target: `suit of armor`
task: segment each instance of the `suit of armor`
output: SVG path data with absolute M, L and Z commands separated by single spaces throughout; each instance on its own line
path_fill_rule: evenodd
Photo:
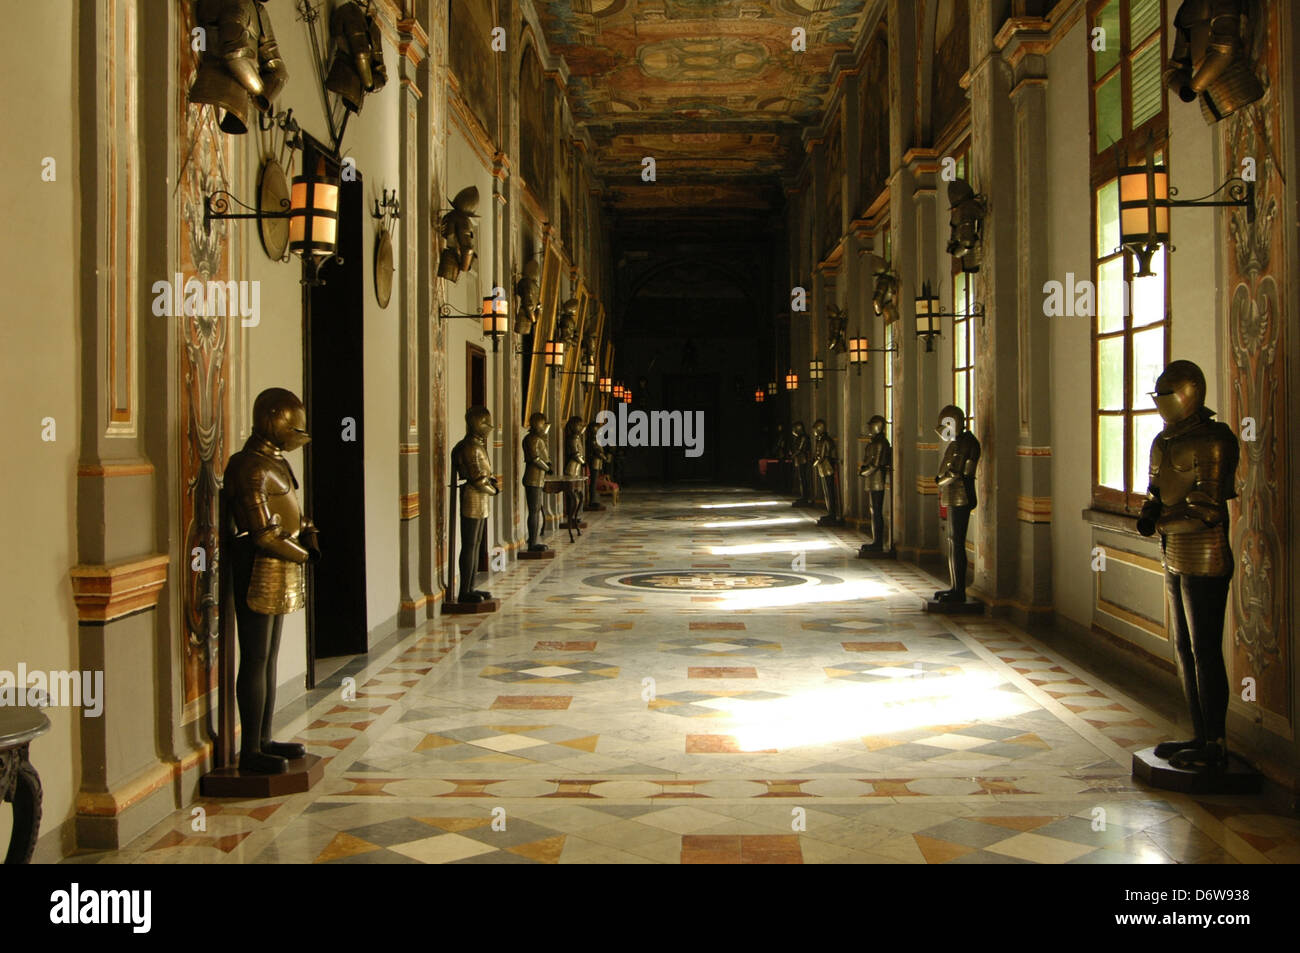
M 586 427 L 586 437 L 585 456 L 591 471 L 590 480 L 588 486 L 588 503 L 595 502 L 597 494 L 597 483 L 598 477 L 604 470 L 607 464 L 609 455 L 605 448 L 601 446 L 597 438 L 599 429 L 593 424 Z
M 458 193 L 452 202 L 452 210 L 442 217 L 441 231 L 446 243 L 440 255 L 439 277 L 455 282 L 462 273 L 470 268 L 474 259 L 476 238 L 472 220 L 477 217 L 476 212 L 479 201 L 478 187 L 470 186 Z
M 950 204 L 950 239 L 946 249 L 949 254 L 962 260 L 963 272 L 979 272 L 983 219 L 987 210 L 985 199 L 976 195 L 969 184 L 961 179 L 955 179 L 948 184 L 948 196 Z
M 965 603 L 966 598 L 966 578 L 968 565 L 965 544 L 971 511 L 977 506 L 975 479 L 981 449 L 978 440 L 966 429 L 964 412 L 953 404 L 941 409 L 936 429 L 941 437 L 949 440 L 936 477 L 940 506 L 946 508 L 949 525 L 947 551 L 951 588 L 935 593 L 936 601 Z
M 581 418 L 574 416 L 569 418 L 565 430 L 565 442 L 564 449 L 565 459 L 564 476 L 569 477 L 584 477 L 587 460 L 585 450 L 585 426 Z M 577 484 L 572 484 L 566 492 L 570 525 L 575 528 L 579 522 L 582 509 L 582 494 Z
M 226 465 L 221 493 L 223 570 L 230 570 L 240 653 L 235 695 L 242 729 L 239 760 L 240 770 L 270 774 L 287 772 L 288 761 L 306 756 L 301 744 L 273 742 L 270 737 L 275 704 L 277 658 L 284 614 L 303 608 L 306 600 L 304 563 L 319 556 L 316 527 L 301 512 L 296 493 L 298 483 L 284 454 L 308 443 L 304 405 L 290 391 L 274 388 L 261 392 L 254 404 L 254 428 L 243 449 L 233 454 Z
M 452 461 L 456 477 L 465 481 L 459 488 L 459 520 L 462 537 L 459 564 L 461 578 L 457 600 L 463 603 L 490 600 L 490 593 L 474 588 L 481 551 L 486 541 L 486 519 L 489 514 L 491 498 L 500 492 L 494 476 L 486 444 L 487 436 L 492 430 L 491 415 L 485 407 L 475 406 L 466 411 L 467 434 L 452 450 Z
M 868 422 L 870 437 L 865 449 L 864 458 L 859 473 L 865 480 L 871 503 L 872 543 L 862 548 L 871 551 L 883 551 L 884 532 L 883 523 L 883 507 L 886 479 L 892 465 L 890 444 L 884 433 L 886 422 L 881 415 L 873 415 Z
M 269 16 L 263 5 L 265 0 L 198 0 L 197 19 L 204 33 L 205 49 L 188 96 L 189 102 L 196 104 L 210 104 L 224 111 L 219 120 L 220 129 L 229 134 L 247 133 L 250 105 L 262 112 L 270 112 L 271 104 L 287 82 L 288 72 L 279 52 Z
M 1175 18 L 1175 38 L 1173 51 L 1166 72 L 1166 85 L 1188 104 L 1199 97 L 1203 115 L 1207 123 L 1212 125 L 1262 97 L 1265 92 L 1242 41 L 1243 10 L 1241 0 L 1184 0 Z
M 375 18 L 353 0 L 349 1 L 333 9 L 330 19 L 330 30 L 335 49 L 333 61 L 325 83 L 327 89 L 340 95 L 347 109 L 352 112 L 359 112 L 366 94 L 379 91 L 386 84 L 387 74 L 383 59 L 382 36 Z
M 577 345 L 579 341 L 579 334 L 577 324 L 577 313 L 579 306 L 579 301 L 575 298 L 569 298 L 561 306 L 557 333 L 556 337 L 567 345 Z
M 840 507 L 837 474 L 838 456 L 834 438 L 827 432 L 825 422 L 819 419 L 813 425 L 814 448 L 813 468 L 821 481 L 827 512 L 818 522 L 824 525 L 839 525 L 842 521 Z
M 810 502 L 811 490 L 811 444 L 802 421 L 797 421 L 792 425 L 790 446 L 791 458 L 795 472 L 798 497 L 795 502 L 796 506 L 806 505 Z
M 538 542 L 543 529 L 543 515 L 542 496 L 546 477 L 552 470 L 546 438 L 551 426 L 543 413 L 534 413 L 530 419 L 529 433 L 523 438 L 523 448 L 525 467 L 523 479 L 528 515 L 528 552 L 544 552 L 548 548 Z
M 1149 490 L 1136 527 L 1145 537 L 1160 532 L 1168 598 L 1178 667 L 1195 732 L 1193 740 L 1158 744 L 1155 753 L 1177 766 L 1220 770 L 1226 766 L 1226 715 L 1229 685 L 1222 650 L 1223 622 L 1234 564 L 1230 546 L 1227 501 L 1235 497 L 1235 475 L 1239 454 L 1238 438 L 1204 406 L 1205 382 L 1200 368 L 1190 361 L 1174 361 L 1159 376 L 1153 397 L 1167 427 L 1152 441 Z

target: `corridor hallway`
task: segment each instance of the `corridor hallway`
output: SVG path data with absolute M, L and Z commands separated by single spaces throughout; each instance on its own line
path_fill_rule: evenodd
M 493 616 L 446 618 L 405 635 L 356 673 L 356 700 L 343 700 L 336 676 L 309 711 L 281 729 L 329 760 L 325 779 L 312 793 L 253 802 L 203 800 L 207 831 L 196 832 L 191 808 L 180 810 L 117 853 L 82 853 L 70 862 L 331 863 L 1173 863 L 1295 862 L 1300 859 L 1300 822 L 1259 812 L 1258 799 L 1193 798 L 1142 789 L 1130 779 L 1130 752 L 1168 736 L 1172 727 L 1144 706 L 1063 660 L 1005 620 L 927 616 L 920 607 L 937 582 L 908 564 L 854 559 L 860 537 L 817 527 L 810 512 L 747 490 L 625 492 L 621 506 L 588 515 L 589 528 L 575 544 L 552 532 L 556 560 L 516 563 L 489 583 L 503 607 Z

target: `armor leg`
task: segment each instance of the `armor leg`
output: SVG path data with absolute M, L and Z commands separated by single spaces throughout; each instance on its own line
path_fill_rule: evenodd
M 1178 667 L 1196 736 L 1192 742 L 1157 745 L 1157 756 L 1168 756 L 1158 749 L 1174 747 L 1170 763 L 1180 767 L 1219 767 L 1226 758 L 1226 713 L 1228 701 L 1228 682 L 1222 647 L 1222 635 L 1230 578 L 1183 575 L 1166 572 L 1166 584 L 1170 602 Z
M 269 774 L 285 773 L 288 765 L 284 757 L 262 750 L 263 730 L 269 728 L 274 699 L 275 651 L 278 647 L 281 617 L 258 613 L 248 608 L 241 597 L 236 599 L 237 628 L 240 660 L 236 684 L 236 695 L 242 732 L 240 746 L 239 765 L 241 770 Z
M 872 531 L 872 540 L 869 548 L 873 550 L 879 550 L 883 549 L 884 532 L 883 527 L 883 506 L 884 490 L 871 490 L 870 494 Z
M 307 753 L 305 747 L 301 744 L 293 742 L 286 743 L 273 741 L 271 735 L 278 681 L 277 677 L 278 657 L 283 620 L 283 615 L 268 616 L 271 620 L 270 642 L 265 669 L 266 698 L 261 725 L 259 742 L 261 752 L 291 760 L 304 757 Z
M 459 561 L 460 582 L 458 596 L 458 602 L 478 602 L 483 600 L 484 596 L 479 596 L 474 588 L 477 572 L 480 550 L 484 540 L 486 519 L 466 517 L 460 517 L 460 528 L 462 539 Z
M 949 506 L 948 560 L 951 588 L 941 593 L 936 593 L 936 598 L 948 601 L 964 602 L 966 598 L 966 577 L 968 562 L 965 550 L 965 545 L 970 516 L 970 507 Z
M 528 551 L 539 551 L 545 548 L 538 540 L 543 526 L 542 495 L 542 487 L 525 487 L 525 494 L 528 513 Z

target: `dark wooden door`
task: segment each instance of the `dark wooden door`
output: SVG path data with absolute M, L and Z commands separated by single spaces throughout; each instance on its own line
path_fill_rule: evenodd
M 351 181 L 342 181 L 339 200 L 338 253 L 343 262 L 332 260 L 321 267 L 322 286 L 304 286 L 304 394 L 312 440 L 305 450 L 306 486 L 311 515 L 320 530 L 321 560 L 313 569 L 314 578 L 308 609 L 308 678 L 310 687 L 315 658 L 360 654 L 368 650 L 366 577 L 364 448 L 364 339 L 365 261 L 362 232 L 367 225 L 361 176 L 352 168 Z M 304 168 L 314 168 L 319 157 L 310 147 L 304 152 Z M 323 157 L 330 175 L 339 176 L 338 164 L 327 155 Z

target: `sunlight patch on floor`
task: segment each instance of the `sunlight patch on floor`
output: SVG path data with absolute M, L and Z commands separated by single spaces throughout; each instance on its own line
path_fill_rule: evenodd
M 813 587 L 803 586 L 795 588 L 752 590 L 729 593 L 720 598 L 715 608 L 728 611 L 736 611 L 783 606 L 813 605 L 867 599 L 879 599 L 896 592 L 895 588 L 881 582 L 869 580 L 853 580 L 845 582 L 821 585 Z

